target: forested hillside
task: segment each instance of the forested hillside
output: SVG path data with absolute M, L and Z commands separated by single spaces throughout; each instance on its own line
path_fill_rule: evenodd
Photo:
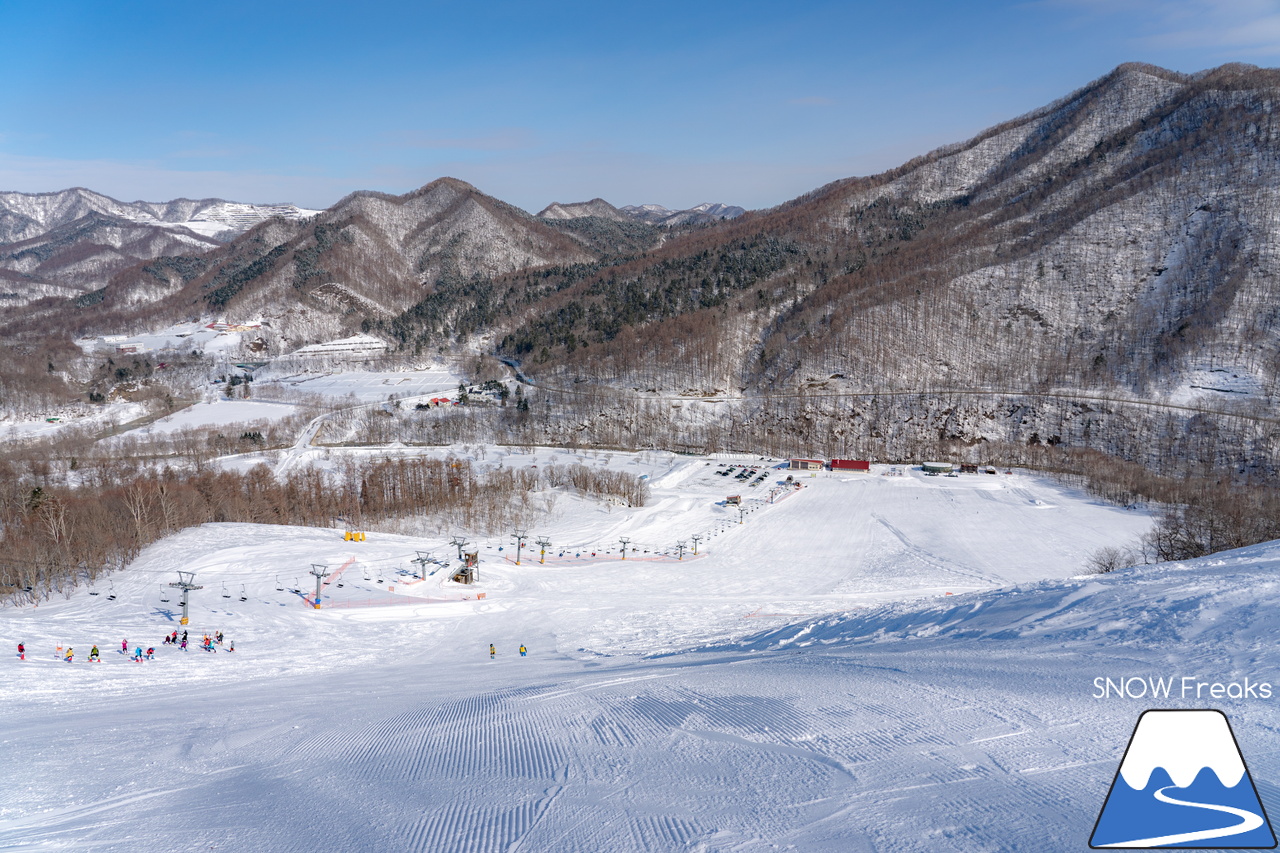
M 262 317 L 267 355 L 356 330 L 380 335 L 404 354 L 464 352 L 498 355 L 542 387 L 614 402 L 602 410 L 671 396 L 726 401 L 679 422 L 687 445 L 778 433 L 863 454 L 908 455 L 925 446 L 975 447 L 991 441 L 1090 447 L 1140 462 L 1218 467 L 1240 475 L 1274 471 L 1280 461 L 1273 410 L 1280 357 L 1280 156 L 1275 109 L 1280 71 L 1230 65 L 1188 76 L 1145 65 L 1126 65 L 1052 104 L 877 176 L 840 180 L 771 210 L 674 228 L 619 219 L 603 201 L 554 206 L 538 218 L 449 178 L 402 196 L 357 192 L 310 221 L 270 220 L 210 253 L 141 262 L 74 300 L 49 296 L 13 313 L 0 331 L 35 354 L 56 334 L 127 332 L 191 317 Z

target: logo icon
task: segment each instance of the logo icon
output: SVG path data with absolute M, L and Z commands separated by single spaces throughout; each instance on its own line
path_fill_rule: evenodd
M 1091 836 L 1091 849 L 1159 848 L 1272 849 L 1278 844 L 1225 714 L 1215 710 L 1147 710 L 1140 717 Z

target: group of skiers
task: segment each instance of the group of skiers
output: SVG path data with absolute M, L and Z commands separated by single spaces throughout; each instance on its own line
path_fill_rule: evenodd
M 491 643 L 489 646 L 490 659 L 494 659 L 496 655 L 496 649 L 495 645 Z M 527 649 L 525 645 L 521 644 L 519 647 L 519 653 L 521 657 L 527 656 Z
M 202 637 L 200 648 L 205 651 L 214 652 L 224 643 L 224 635 L 220 630 L 210 634 L 206 634 Z M 185 652 L 188 647 L 188 632 L 183 630 L 181 637 L 176 630 L 164 637 L 163 644 L 177 646 Z M 155 659 L 155 648 L 150 646 L 144 650 L 140 645 L 135 647 L 130 659 L 136 662 Z M 74 659 L 74 649 L 69 646 L 64 648 L 60 643 L 56 648 L 56 658 L 71 664 Z M 101 657 L 98 645 L 93 645 L 88 657 L 89 662 L 101 662 Z M 120 653 L 129 657 L 129 642 L 126 638 L 121 641 Z M 19 660 L 25 660 L 26 646 L 20 642 L 17 646 Z M 234 641 L 230 641 L 227 651 L 235 652 Z

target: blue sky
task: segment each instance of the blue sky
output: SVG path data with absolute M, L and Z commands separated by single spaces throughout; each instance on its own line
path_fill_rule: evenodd
M 41 193 L 80 184 L 123 200 L 215 197 L 325 207 L 357 188 L 403 193 L 443 175 L 457 177 L 534 213 L 548 203 L 602 197 L 615 204 L 660 203 L 675 208 L 714 200 L 755 208 L 772 206 L 836 178 L 877 172 L 1054 100 L 1129 60 L 1190 72 L 1232 61 L 1275 66 L 1280 48 L 1280 0 L 1038 0 L 1034 2 L 720 2 L 456 2 L 162 3 L 145 0 L 108 3 L 0 3 L 0 189 Z

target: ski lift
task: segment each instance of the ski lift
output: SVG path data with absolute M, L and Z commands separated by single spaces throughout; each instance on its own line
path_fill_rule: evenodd
M 245 586 L 243 583 L 239 600 L 243 602 L 247 601 L 247 596 Z
M 90 583 L 89 595 L 96 596 L 100 594 L 100 591 L 97 591 L 91 578 Z
M 377 583 L 382 585 L 385 581 L 381 569 L 379 569 L 378 574 Z
M 227 589 L 225 582 L 222 585 L 222 597 L 227 599 L 231 598 L 231 594 Z
M 277 591 L 283 591 L 283 587 L 279 579 L 278 573 L 275 575 L 276 587 Z
M 160 599 L 162 603 L 168 603 L 171 599 L 167 591 L 167 587 L 162 585 L 160 588 Z
M 114 591 L 114 584 L 112 580 L 108 583 L 110 584 L 108 592 L 108 600 L 116 600 L 116 595 Z

